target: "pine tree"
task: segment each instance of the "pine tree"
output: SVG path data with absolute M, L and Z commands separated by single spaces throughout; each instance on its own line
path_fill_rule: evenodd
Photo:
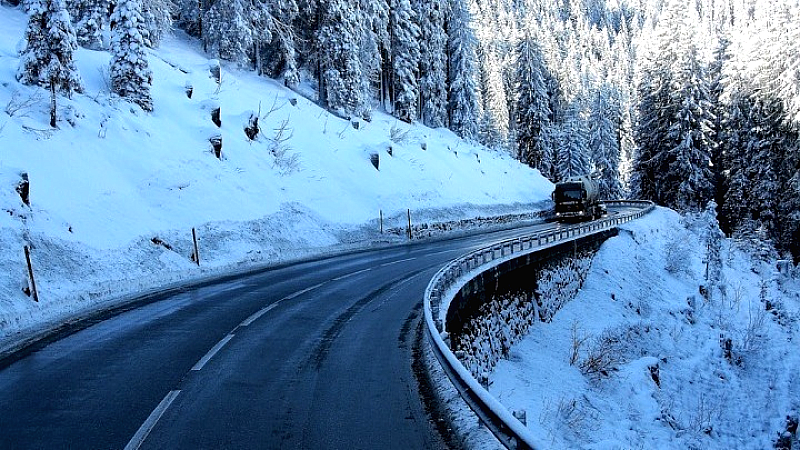
M 445 22 L 448 11 L 448 6 L 445 0 L 418 0 L 417 6 L 420 22 L 420 88 L 421 102 L 420 115 L 423 123 L 431 127 L 436 128 L 445 126 L 447 121 L 447 35 L 445 31 Z
M 375 98 L 377 92 L 377 99 L 388 111 L 391 106 L 388 102 L 391 73 L 389 66 L 391 42 L 389 31 L 389 5 L 387 0 L 360 0 L 362 12 L 360 59 L 362 64 L 362 97 L 367 99 L 366 108 L 372 108 L 369 99 Z
M 144 111 L 153 111 L 153 105 L 150 91 L 152 84 L 152 76 L 147 59 L 148 31 L 145 27 L 141 12 L 141 5 L 140 0 L 120 0 L 111 16 L 112 29 L 111 44 L 112 57 L 110 70 L 111 84 L 112 91 L 117 95 L 140 106 Z
M 581 105 L 576 102 L 566 111 L 563 119 L 559 124 L 559 128 L 556 140 L 556 180 L 560 181 L 571 177 L 585 175 L 590 172 L 590 165 L 588 145 L 588 132 L 586 120 L 581 117 L 583 113 Z
M 475 140 L 478 136 L 478 118 L 479 106 L 476 82 L 477 72 L 476 41 L 470 25 L 471 21 L 469 11 L 464 0 L 453 0 L 451 6 L 451 16 L 448 24 L 449 38 L 448 48 L 450 65 L 449 73 L 450 85 L 449 89 L 450 105 L 450 128 L 463 138 Z
M 664 188 L 667 192 L 666 205 L 682 211 L 699 211 L 714 195 L 714 177 L 711 171 L 711 154 L 716 144 L 713 140 L 713 118 L 708 114 L 711 110 L 707 75 L 699 62 L 696 47 L 691 43 L 679 63 L 679 71 L 675 78 L 680 87 L 672 93 L 671 104 L 676 105 L 677 114 L 672 119 L 665 144 L 673 148 L 667 148 L 669 161 L 668 173 L 662 174 L 668 183 Z
M 705 276 L 707 284 L 708 292 L 713 296 L 716 291 L 723 284 L 722 265 L 722 242 L 724 235 L 721 230 L 717 218 L 717 205 L 714 200 L 710 200 L 703 211 L 701 217 L 701 222 L 703 227 L 702 234 L 706 244 L 706 254 L 705 258 L 706 270 Z
M 321 102 L 326 106 L 344 115 L 361 114 L 367 109 L 361 85 L 363 76 L 361 62 L 359 56 L 360 35 L 359 8 L 353 8 L 347 0 L 325 0 L 319 4 L 321 17 L 317 34 L 317 42 L 319 65 L 320 85 L 319 89 Z
M 105 44 L 104 39 L 104 33 L 109 30 L 108 15 L 111 7 L 110 0 L 75 0 L 70 8 L 75 26 L 78 43 L 83 47 L 98 50 L 103 49 Z
M 217 0 L 214 4 L 204 15 L 203 21 L 206 25 L 202 38 L 206 51 L 224 60 L 237 63 L 242 66 L 248 64 L 254 41 L 254 32 L 247 13 L 248 9 L 245 4 L 245 0 Z
M 599 197 L 605 199 L 617 199 L 622 197 L 622 188 L 619 175 L 620 155 L 618 132 L 614 122 L 619 122 L 620 114 L 620 105 L 611 98 L 610 86 L 602 85 L 592 99 L 589 116 L 589 138 L 588 142 L 594 172 L 599 172 Z
M 517 84 L 516 89 L 515 126 L 519 159 L 531 167 L 536 168 L 544 175 L 548 172 L 544 165 L 546 157 L 547 148 L 544 141 L 543 130 L 549 127 L 551 114 L 548 94 L 544 74 L 546 70 L 540 48 L 532 33 L 528 31 L 519 42 L 517 51 L 518 59 L 516 64 L 517 72 L 516 76 Z
M 300 79 L 297 57 L 296 36 L 293 24 L 299 15 L 299 8 L 295 0 L 253 0 L 255 13 L 245 8 L 245 14 L 254 16 L 250 19 L 253 39 L 255 44 L 256 67 L 259 72 L 275 78 L 282 77 L 286 86 L 295 88 L 299 83 Z
M 171 0 L 148 0 L 142 2 L 142 16 L 145 23 L 145 27 L 148 31 L 149 37 L 149 45 L 153 47 L 158 47 L 164 35 L 168 32 L 172 25 L 172 16 L 175 6 Z
M 483 112 L 480 129 L 482 144 L 492 148 L 505 148 L 508 137 L 509 114 L 508 107 L 508 100 L 505 88 L 503 69 L 498 53 L 490 48 L 485 48 L 482 53 L 480 72 L 482 80 L 482 93 L 481 98 L 483 102 L 482 108 Z
M 418 107 L 419 87 L 418 80 L 420 60 L 420 50 L 419 41 L 420 31 L 416 21 L 416 15 L 412 8 L 409 0 L 391 0 L 391 39 L 394 97 L 394 114 L 397 118 L 409 122 L 416 120 L 418 113 Z
M 21 54 L 17 77 L 20 82 L 31 85 L 38 85 L 69 96 L 74 92 L 83 92 L 82 81 L 74 60 L 74 53 L 78 48 L 76 36 L 69 17 L 64 0 L 29 0 L 27 4 L 29 16 L 28 26 L 26 32 L 26 45 Z

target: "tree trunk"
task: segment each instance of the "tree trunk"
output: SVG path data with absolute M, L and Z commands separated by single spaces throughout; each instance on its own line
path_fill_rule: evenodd
M 56 80 L 54 76 L 50 81 L 51 98 L 50 119 L 50 124 L 51 128 L 56 128 L 57 122 L 57 112 L 56 89 Z

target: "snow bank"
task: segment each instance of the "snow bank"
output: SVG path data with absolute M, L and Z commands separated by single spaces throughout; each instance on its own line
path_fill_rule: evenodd
M 800 405 L 800 358 L 795 341 L 800 325 L 800 284 L 775 274 L 772 268 L 754 261 L 725 242 L 723 248 L 725 296 L 703 297 L 705 243 L 672 211 L 657 209 L 645 217 L 621 227 L 619 236 L 607 240 L 595 257 L 587 279 L 577 297 L 556 314 L 551 323 L 535 323 L 528 337 L 511 349 L 509 357 L 499 363 L 490 378 L 490 392 L 511 410 L 527 410 L 528 428 L 555 448 L 705 448 L 771 448 L 779 432 L 784 432 L 786 415 L 796 414 Z M 599 362 L 605 373 L 587 370 L 586 364 Z M 570 357 L 577 345 L 579 358 L 570 366 Z M 682 260 L 679 269 L 666 267 Z

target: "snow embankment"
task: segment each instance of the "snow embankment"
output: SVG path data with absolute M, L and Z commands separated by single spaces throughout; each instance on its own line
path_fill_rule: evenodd
M 214 80 L 209 69 L 219 63 L 208 59 L 191 39 L 179 36 L 166 39 L 161 48 L 150 53 L 149 64 L 154 73 L 153 94 L 155 110 L 149 114 L 109 94 L 108 53 L 80 49 L 76 56 L 86 93 L 58 100 L 58 129 L 49 129 L 49 96 L 44 90 L 19 84 L 15 78 L 20 45 L 27 19 L 20 9 L 0 6 L 0 165 L 0 261 L 5 269 L 0 275 L 0 343 L 19 332 L 102 307 L 132 294 L 166 284 L 317 253 L 393 239 L 378 235 L 380 214 L 386 228 L 405 226 L 408 208 L 414 223 L 462 219 L 479 216 L 530 212 L 547 200 L 552 184 L 506 155 L 464 142 L 447 130 L 406 124 L 376 112 L 371 122 L 342 120 L 320 109 L 313 102 L 271 80 L 223 64 L 221 82 Z M 23 246 L 30 245 L 41 302 L 36 304 L 22 292 L 28 281 Z M 24 172 L 30 181 L 30 205 L 25 205 L 16 190 Z M 192 228 L 196 228 L 200 244 L 200 269 L 192 261 Z M 256 115 L 261 132 L 251 141 L 243 130 Z M 212 151 L 211 138 L 222 138 L 221 159 Z M 221 127 L 212 122 L 211 113 L 219 107 Z M 377 154 L 378 170 L 371 162 Z
M 799 283 L 731 247 L 731 241 L 723 242 L 721 290 L 715 290 L 708 300 L 699 287 L 705 284 L 705 243 L 692 223 L 688 224 L 675 213 L 660 208 L 641 219 L 621 227 L 619 236 L 607 240 L 595 257 L 581 292 L 558 312 L 550 323 L 536 323 L 524 340 L 512 348 L 508 358 L 500 361 L 490 378 L 490 392 L 511 410 L 526 410 L 528 427 L 554 448 L 705 448 L 772 448 L 779 433 L 785 432 L 787 415 L 796 418 L 800 403 L 800 354 L 797 350 L 800 304 Z

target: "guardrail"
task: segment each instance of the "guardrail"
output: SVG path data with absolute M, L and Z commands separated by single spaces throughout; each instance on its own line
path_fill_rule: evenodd
M 605 201 L 606 205 L 611 206 L 640 208 L 636 211 L 586 223 L 541 232 L 528 236 L 506 240 L 477 250 L 453 260 L 438 271 L 427 286 L 424 296 L 424 314 L 433 349 L 446 373 L 465 399 L 480 417 L 504 445 L 510 448 L 536 448 L 536 439 L 524 425 L 517 419 L 484 388 L 459 361 L 446 343 L 445 317 L 451 302 L 459 290 L 478 274 L 495 267 L 506 261 L 537 252 L 574 239 L 611 229 L 623 223 L 642 217 L 655 207 L 650 201 Z

